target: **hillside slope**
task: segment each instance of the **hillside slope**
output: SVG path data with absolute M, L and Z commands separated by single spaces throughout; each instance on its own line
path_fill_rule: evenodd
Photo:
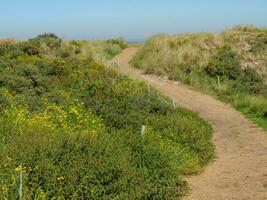
M 214 136 L 214 143 L 216 146 L 216 157 L 215 162 L 206 167 L 203 173 L 197 176 L 187 177 L 192 190 L 189 196 L 184 199 L 190 200 L 227 200 L 231 199 L 240 200 L 266 200 L 267 194 L 267 140 L 267 136 L 262 129 L 256 126 L 247 119 L 240 113 L 228 105 L 217 100 L 210 96 L 192 90 L 176 82 L 155 76 L 148 75 L 144 75 L 142 70 L 138 70 L 130 67 L 129 62 L 138 50 L 137 48 L 128 48 L 120 55 L 115 58 L 120 71 L 137 79 L 143 80 L 156 88 L 167 96 L 173 99 L 178 103 L 200 114 L 200 116 L 209 121 L 213 126 L 215 131 Z
M 160 35 L 153 37 L 147 41 L 134 57 L 131 62 L 137 68 L 141 68 L 147 73 L 161 75 L 173 80 L 179 81 L 190 86 L 195 89 L 208 94 L 211 94 L 224 101 L 231 104 L 246 115 L 255 122 L 267 130 L 267 29 L 260 29 L 253 27 L 238 27 L 227 30 L 221 33 L 204 33 L 186 34 L 170 36 L 166 35 Z
M 211 140 L 213 131 L 210 125 L 195 114 L 180 107 L 174 108 L 170 99 L 164 97 L 152 88 L 148 90 L 147 85 L 141 82 L 135 81 L 114 71 L 97 62 L 94 54 L 104 54 L 106 48 L 100 47 L 98 52 L 84 53 L 80 41 L 70 42 L 65 42 L 53 34 L 44 34 L 27 41 L 3 43 L 0 47 L 0 189 L 1 199 L 19 199 L 19 194 L 25 199 L 175 199 L 184 195 L 188 190 L 186 182 L 182 179 L 182 175 L 195 173 L 212 160 L 214 153 L 214 148 Z M 146 127 L 144 136 L 140 136 L 142 124 Z M 111 50 L 109 55 L 114 56 Z

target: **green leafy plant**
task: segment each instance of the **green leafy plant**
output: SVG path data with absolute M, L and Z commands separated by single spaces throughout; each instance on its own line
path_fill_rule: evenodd
M 113 39 L 107 40 L 107 42 L 108 44 L 119 45 L 121 49 L 125 49 L 127 46 L 127 42 L 122 38 L 116 38 L 118 39 Z
M 205 69 L 205 71 L 209 76 L 216 77 L 225 77 L 232 80 L 236 80 L 240 76 L 242 72 L 239 60 L 236 54 L 232 51 L 231 47 L 227 46 L 225 46 L 220 49 L 219 49 L 217 54 L 213 57 L 208 65 Z

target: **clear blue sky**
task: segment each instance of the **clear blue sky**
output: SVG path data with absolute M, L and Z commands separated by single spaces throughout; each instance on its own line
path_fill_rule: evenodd
M 0 37 L 14 37 L 22 39 L 31 37 L 44 32 L 53 32 L 62 37 L 70 39 L 98 39 L 122 36 L 128 39 L 143 39 L 146 31 L 150 35 L 158 33 L 174 33 L 189 32 L 212 31 L 220 31 L 235 25 L 246 24 L 254 24 L 261 27 L 267 27 L 267 0 L 0 0 Z

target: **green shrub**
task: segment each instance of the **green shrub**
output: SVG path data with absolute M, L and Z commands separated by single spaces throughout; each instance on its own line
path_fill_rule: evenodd
M 139 133 L 142 124 L 146 124 L 151 127 L 154 131 L 163 133 L 166 132 L 165 137 L 174 141 L 183 146 L 184 145 L 192 151 L 192 155 L 197 158 L 199 162 L 192 168 L 196 169 L 204 165 L 212 158 L 213 152 L 213 145 L 210 143 L 211 131 L 210 127 L 204 121 L 200 121 L 197 116 L 193 115 L 181 109 L 174 110 L 171 105 L 171 101 L 165 98 L 161 97 L 158 93 L 153 90 L 148 94 L 146 85 L 142 83 L 138 84 L 131 81 L 126 77 L 122 77 L 111 71 L 109 72 L 101 66 L 97 68 L 89 68 L 88 74 L 84 74 L 90 81 L 84 88 L 80 94 L 85 104 L 86 105 L 94 110 L 110 127 L 118 129 L 124 128 L 133 130 Z M 196 134 L 189 134 L 197 129 L 201 135 Z M 201 136 L 207 138 L 207 140 L 201 140 Z M 195 144 L 195 141 L 201 141 L 199 145 Z M 187 120 L 191 124 L 187 126 Z M 170 122 L 170 119 L 176 119 Z M 180 119 L 181 113 L 183 117 Z M 204 148 L 201 147 L 202 144 Z
M 32 56 L 36 55 L 37 56 L 42 56 L 46 54 L 51 54 L 51 52 L 58 51 L 62 46 L 62 40 L 56 36 L 57 35 L 51 33 L 49 34 L 45 33 L 45 34 L 37 36 L 36 38 L 31 39 L 27 41 L 23 41 L 15 43 L 5 43 L 0 45 L 0 56 L 7 55 L 11 58 L 13 59 L 26 54 L 27 55 Z
M 227 79 L 236 80 L 241 75 L 242 71 L 239 60 L 236 53 L 232 51 L 231 47 L 227 46 L 222 47 L 224 48 L 219 49 L 217 54 L 213 57 L 208 65 L 205 69 L 205 71 L 209 76 L 216 77 L 226 77 Z
M 110 56 L 110 57 L 114 57 L 115 56 L 121 52 L 121 49 L 119 45 L 115 44 L 116 45 L 112 44 L 107 44 L 105 48 L 104 52 Z
M 123 38 L 119 38 L 117 39 L 113 39 L 107 40 L 107 43 L 110 44 L 115 45 L 119 45 L 121 49 L 123 49 L 127 48 L 127 43 Z
M 10 57 L 12 59 L 14 59 L 24 54 L 24 53 L 21 48 L 19 44 L 19 43 L 16 44 L 0 45 L 0 56 L 6 55 Z
M 183 195 L 187 185 L 179 178 L 179 162 L 184 162 L 181 156 L 182 149 L 177 144 L 164 141 L 161 137 L 148 129 L 144 139 L 140 135 L 125 130 L 117 131 L 105 134 L 101 120 L 80 106 L 72 106 L 65 110 L 58 106 L 49 106 L 43 113 L 32 114 L 22 107 L 13 107 L 3 112 L 0 119 L 1 129 L 0 146 L 5 145 L 0 154 L 1 173 L 7 177 L 0 181 L 1 194 L 6 198 L 16 198 L 19 181 L 16 177 L 23 172 L 23 189 L 25 198 L 33 199 L 36 195 L 42 195 L 48 198 L 91 198 L 95 199 L 116 198 L 122 199 L 145 198 L 171 199 L 178 196 Z
M 40 55 L 40 49 L 39 51 L 40 45 L 40 43 L 39 42 L 35 40 L 30 40 L 32 41 L 27 41 L 20 44 L 21 46 L 22 51 L 26 54 L 32 56 L 36 55 Z
M 44 44 L 51 49 L 57 49 L 61 47 L 62 43 L 62 39 L 59 38 L 59 37 L 52 33 L 44 33 L 44 34 L 37 36 L 37 37 L 30 40 L 28 41 L 31 42 L 39 42 L 40 45 Z
M 262 36 L 258 38 L 257 39 L 252 45 L 250 51 L 254 54 L 258 54 L 264 52 L 267 48 L 267 36 L 263 36 L 262 38 Z

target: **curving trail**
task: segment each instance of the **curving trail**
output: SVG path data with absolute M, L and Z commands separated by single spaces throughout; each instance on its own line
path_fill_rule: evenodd
M 131 47 L 124 50 L 125 51 L 114 59 L 118 65 L 118 69 L 123 73 L 128 75 L 134 78 L 144 80 L 152 85 L 164 94 L 172 98 L 181 105 L 199 114 L 203 118 L 210 122 L 215 130 L 214 137 L 214 143 L 216 146 L 216 157 L 215 162 L 206 167 L 203 173 L 197 176 L 185 177 L 191 187 L 191 193 L 184 200 L 267 200 L 267 135 L 262 129 L 255 125 L 241 114 L 230 106 L 217 100 L 210 96 L 192 90 L 178 83 L 174 82 L 154 76 L 148 75 L 143 75 L 142 71 L 130 67 L 129 61 L 138 50 L 136 47 Z

